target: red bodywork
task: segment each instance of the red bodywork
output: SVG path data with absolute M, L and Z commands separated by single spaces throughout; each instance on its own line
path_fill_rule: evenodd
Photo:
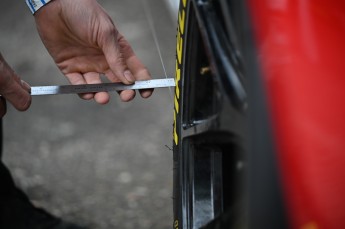
M 345 73 L 345 0 L 248 0 L 252 23 L 264 84 L 266 88 L 277 152 L 281 169 L 285 200 L 288 210 L 292 228 L 305 229 L 345 229 Z

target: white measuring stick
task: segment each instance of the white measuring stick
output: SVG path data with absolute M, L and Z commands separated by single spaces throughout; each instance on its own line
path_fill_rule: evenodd
M 71 85 L 49 86 L 35 86 L 31 87 L 31 95 L 47 95 L 66 94 L 70 94 L 89 93 L 98 92 L 119 91 L 123 90 L 146 89 L 154 88 L 175 87 L 175 80 L 172 78 L 168 78 L 166 79 L 156 79 L 141 81 L 135 81 L 135 84 L 128 85 L 121 83 L 109 83 L 93 84 Z

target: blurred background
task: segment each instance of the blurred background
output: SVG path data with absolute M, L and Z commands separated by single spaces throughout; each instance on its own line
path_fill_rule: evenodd
M 99 229 L 120 228 L 171 228 L 172 222 L 172 151 L 168 148 L 172 148 L 173 92 L 168 89 L 157 89 L 150 99 L 145 100 L 138 96 L 131 103 L 122 103 L 114 92 L 110 103 L 102 106 L 92 101 L 85 101 L 74 95 L 68 95 L 33 97 L 32 105 L 27 112 L 18 112 L 9 105 L 7 114 L 4 119 L 4 136 L 3 159 L 9 167 L 16 182 L 29 196 L 35 204 L 64 219 Z M 147 8 L 155 29 L 168 77 L 174 77 L 176 16 L 168 9 L 172 1 L 150 0 L 99 0 L 100 4 L 106 9 L 120 31 L 128 40 L 137 54 L 148 67 L 154 78 L 165 78 L 163 69 L 144 9 Z M 37 35 L 33 17 L 23 1 L 0 0 L 0 50 L 7 61 L 22 78 L 32 86 L 68 84 L 53 62 Z

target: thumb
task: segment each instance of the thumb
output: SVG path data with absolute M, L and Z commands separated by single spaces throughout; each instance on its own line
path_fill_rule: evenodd
M 7 100 L 18 110 L 23 111 L 28 109 L 31 103 L 31 97 L 29 93 L 30 87 L 28 84 L 23 81 L 21 81 L 19 77 L 17 75 L 10 67 L 2 57 L 0 53 L 0 94 Z
M 130 84 L 134 83 L 135 79 L 131 72 L 128 69 L 125 63 L 125 57 L 124 53 L 122 53 L 119 41 L 121 39 L 122 35 L 121 36 L 115 28 L 114 29 L 112 33 L 114 34 L 106 36 L 107 37 L 102 45 L 102 49 L 110 69 L 114 75 L 114 76 L 107 76 L 114 81 L 118 79 L 122 82 L 126 84 Z M 110 78 L 115 76 L 116 78 L 112 79 L 113 78 Z
M 1 86 L 0 94 L 8 101 L 18 110 L 20 111 L 24 111 L 28 109 L 31 104 L 31 96 L 29 93 L 30 88 L 26 82 L 22 81 L 18 81 L 13 78 L 9 80 L 9 82 L 4 85 Z

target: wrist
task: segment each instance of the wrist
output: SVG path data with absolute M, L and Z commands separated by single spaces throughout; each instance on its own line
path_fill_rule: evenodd
M 53 0 L 25 0 L 26 3 L 32 13 L 33 14 L 34 14 L 42 7 L 52 1 Z

